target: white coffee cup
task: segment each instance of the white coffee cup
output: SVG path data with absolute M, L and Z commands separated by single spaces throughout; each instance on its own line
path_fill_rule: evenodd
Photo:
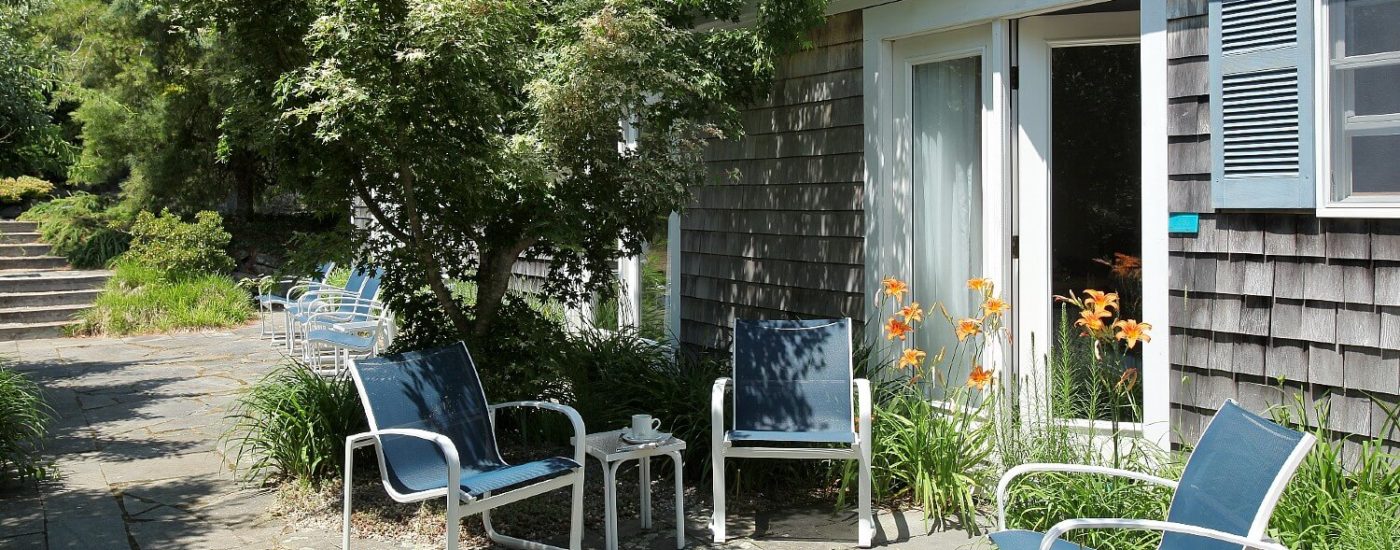
M 631 416 L 631 431 L 634 436 L 646 438 L 655 436 L 660 427 L 661 423 L 660 419 L 654 418 L 650 415 L 646 414 L 636 414 Z

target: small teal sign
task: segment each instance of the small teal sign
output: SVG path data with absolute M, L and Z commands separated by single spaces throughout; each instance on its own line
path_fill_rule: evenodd
M 1178 234 L 1189 234 L 1194 235 L 1198 233 L 1199 229 L 1199 214 L 1195 213 L 1170 213 L 1169 218 L 1169 233 Z

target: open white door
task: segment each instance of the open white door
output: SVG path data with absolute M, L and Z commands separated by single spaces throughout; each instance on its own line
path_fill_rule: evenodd
M 1066 342 L 1082 342 L 1070 317 L 1067 336 L 1053 294 L 1080 293 L 1087 288 L 1118 292 L 1122 296 L 1124 317 L 1143 319 L 1142 101 L 1138 11 L 1033 17 L 1020 21 L 1017 46 L 1020 81 L 1016 96 L 1018 128 L 1016 147 L 1017 206 L 1016 217 L 1020 242 L 1017 269 L 1017 354 L 1024 381 L 1033 391 L 1023 405 L 1031 415 L 1046 411 L 1046 391 L 1058 377 L 1051 354 Z M 1096 406 L 1055 412 L 1056 416 L 1095 427 L 1108 413 Z M 1140 432 L 1144 423 L 1166 425 L 1167 409 L 1153 406 L 1127 424 L 1129 429 Z M 1119 368 L 1142 370 L 1141 346 Z M 1142 407 L 1142 384 L 1137 384 L 1135 400 Z M 1144 388 L 1149 392 L 1165 392 L 1167 388 Z M 1091 384 L 1075 377 L 1071 384 Z

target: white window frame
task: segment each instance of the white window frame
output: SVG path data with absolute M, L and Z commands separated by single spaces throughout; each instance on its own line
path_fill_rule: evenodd
M 1336 196 L 1333 175 L 1335 144 L 1333 140 L 1333 129 L 1334 116 L 1332 86 L 1333 72 L 1331 29 L 1331 7 L 1334 2 L 1341 2 L 1345 0 L 1315 0 L 1313 4 L 1314 10 L 1314 43 L 1318 46 L 1315 50 L 1314 71 L 1316 128 L 1315 132 L 1317 147 L 1317 216 L 1324 217 L 1366 218 L 1400 218 L 1400 192 L 1392 197 L 1362 198 L 1353 196 L 1338 200 Z M 1393 128 L 1400 134 L 1400 115 L 1377 115 L 1375 121 Z M 1400 63 L 1400 53 L 1361 56 L 1365 58 L 1385 57 L 1389 64 Z M 1359 63 L 1352 61 L 1343 64 L 1373 66 L 1366 58 Z

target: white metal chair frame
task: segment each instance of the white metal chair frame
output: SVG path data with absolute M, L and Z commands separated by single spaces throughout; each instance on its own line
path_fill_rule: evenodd
M 725 461 L 726 457 L 773 459 L 807 459 L 818 460 L 845 459 L 858 461 L 858 546 L 865 548 L 871 547 L 875 530 L 871 502 L 872 422 L 872 403 L 870 382 L 866 379 L 851 379 L 855 391 L 859 422 L 855 442 L 849 447 L 811 447 L 807 448 L 779 447 L 734 446 L 726 434 L 724 405 L 725 393 L 734 386 L 731 378 L 723 377 L 716 380 L 712 388 L 711 419 L 713 514 L 710 525 L 715 543 L 724 543 L 726 535 Z
M 317 299 L 301 306 L 295 311 L 287 310 L 285 324 L 288 337 L 287 344 L 289 353 L 295 353 L 300 342 L 305 356 L 305 337 L 310 329 L 310 320 L 315 317 L 320 325 L 339 325 L 342 329 L 366 328 L 371 327 L 377 322 L 373 317 L 385 315 L 386 307 L 379 299 L 380 291 L 376 290 L 373 297 L 366 299 L 350 293 L 343 295 L 332 295 L 332 299 Z M 343 311 L 347 306 L 362 311 Z M 351 321 L 356 317 L 363 317 L 362 321 Z
M 276 339 L 277 333 L 273 330 L 268 328 L 266 319 L 273 311 L 273 306 L 279 303 L 295 303 L 300 301 L 302 297 L 324 288 L 335 289 L 324 282 L 336 265 L 332 261 L 324 272 L 320 281 L 309 281 L 304 277 L 283 278 L 271 283 L 275 285 L 290 284 L 283 301 L 265 300 L 259 299 L 258 303 L 260 314 L 260 338 Z M 284 332 L 284 337 L 288 334 Z
M 325 376 L 339 376 L 344 373 L 350 359 L 378 355 L 380 351 L 392 344 L 393 315 L 384 305 L 376 303 L 368 314 L 348 314 L 340 312 L 324 312 L 312 314 L 302 325 L 303 359 L 318 374 Z M 315 333 L 318 328 L 348 334 L 365 334 L 364 338 L 367 345 L 359 346 L 316 338 Z M 328 347 L 332 357 L 332 370 L 323 370 L 321 363 L 325 354 L 322 346 Z M 366 317 L 364 321 L 339 322 L 348 315 L 360 315 Z
M 1061 521 L 1047 530 L 1041 541 L 1040 550 L 1051 550 L 1057 541 L 1071 531 L 1085 529 L 1129 529 L 1179 533 L 1209 538 L 1240 545 L 1245 548 L 1264 550 L 1288 550 L 1285 546 L 1266 539 L 1265 535 L 1269 520 L 1276 505 L 1296 469 L 1306 457 L 1315 443 L 1315 436 L 1306 433 L 1290 456 L 1284 467 L 1271 484 L 1265 500 L 1253 519 L 1247 537 L 1212 529 L 1188 524 L 1156 520 L 1115 518 L 1078 518 Z M 996 494 L 998 511 L 998 530 L 1006 530 L 1006 501 L 1010 484 L 1016 478 L 1028 474 L 1049 472 L 1093 474 L 1121 477 L 1170 488 L 1176 490 L 1179 482 L 1148 474 L 1100 466 L 1048 463 L 1031 463 L 1014 467 L 1005 473 L 999 481 Z
M 568 473 L 546 480 L 496 494 L 487 494 L 479 498 L 474 498 L 460 490 L 461 473 L 460 460 L 455 444 L 447 436 L 425 430 L 399 428 L 379 429 L 371 411 L 366 407 L 370 431 L 347 437 L 345 451 L 342 549 L 349 550 L 351 533 L 353 458 L 355 449 L 375 445 L 383 487 L 392 499 L 401 503 L 413 503 L 439 498 L 446 498 L 446 550 L 457 550 L 459 546 L 460 519 L 480 513 L 489 538 L 500 546 L 529 550 L 564 550 L 553 546 L 503 535 L 494 529 L 490 517 L 491 509 L 572 485 L 572 507 L 569 550 L 578 550 L 582 547 L 585 433 L 583 420 L 575 409 L 561 404 L 539 401 L 516 401 L 487 406 L 494 427 L 496 411 L 503 408 L 534 408 L 559 412 L 568 418 L 575 434 L 573 459 L 581 466 Z M 394 489 L 387 476 L 387 469 L 379 438 L 384 435 L 407 436 L 431 442 L 437 445 L 443 454 L 446 464 L 446 485 L 439 489 L 402 494 Z M 357 380 L 361 401 L 368 402 L 361 382 Z M 449 492 L 449 488 L 457 488 L 455 496 Z M 358 378 L 358 372 L 351 368 L 352 375 Z

